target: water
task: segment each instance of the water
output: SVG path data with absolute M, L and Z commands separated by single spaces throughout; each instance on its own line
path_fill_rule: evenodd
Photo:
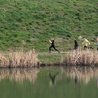
M 0 98 L 98 98 L 98 69 L 96 68 L 76 68 L 72 67 L 68 68 L 58 67 L 44 67 L 46 68 L 34 69 L 35 68 L 31 69 L 0 69 Z

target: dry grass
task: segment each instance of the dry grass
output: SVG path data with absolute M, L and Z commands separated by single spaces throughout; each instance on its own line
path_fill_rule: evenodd
M 97 67 L 98 63 L 98 51 L 88 50 L 79 50 L 75 51 L 72 51 L 69 53 L 67 55 L 63 60 L 62 62 L 66 65 L 69 66 L 95 66 L 96 65 Z
M 38 57 L 37 59 L 37 54 L 36 54 L 34 49 L 32 50 L 31 50 L 27 52 L 20 51 L 18 52 L 19 51 L 15 52 L 11 52 L 4 54 L 5 53 L 0 53 L 0 67 L 28 67 L 37 66 L 39 62 Z

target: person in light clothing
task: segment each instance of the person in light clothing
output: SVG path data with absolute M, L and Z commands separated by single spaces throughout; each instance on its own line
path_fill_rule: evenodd
M 82 44 L 84 49 L 84 50 L 88 48 L 89 48 L 90 44 L 90 43 L 85 37 L 84 40 Z

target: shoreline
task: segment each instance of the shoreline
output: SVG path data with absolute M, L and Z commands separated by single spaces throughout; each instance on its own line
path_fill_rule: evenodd
M 49 53 L 45 53 L 37 54 L 34 49 L 32 50 L 31 50 L 27 52 L 22 52 L 24 51 L 20 52 L 22 51 L 7 53 L 8 54 L 1 53 L 0 56 L 0 69 L 3 68 L 37 68 L 41 67 L 54 66 L 66 66 L 64 67 L 74 66 L 78 67 L 79 65 L 79 67 L 86 66 L 94 67 L 98 66 L 98 51 L 86 50 L 87 51 L 81 50 L 76 50 L 78 51 L 73 50 L 68 52 L 58 53 L 60 54 L 53 52 L 55 53 L 47 54 Z

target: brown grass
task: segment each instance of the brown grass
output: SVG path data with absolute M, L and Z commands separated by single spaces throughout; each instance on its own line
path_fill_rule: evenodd
M 34 49 L 32 50 L 31 50 L 27 52 L 20 51 L 18 52 L 19 51 L 15 52 L 11 52 L 4 54 L 6 53 L 0 53 L 0 67 L 28 67 L 37 66 L 39 62 L 38 57 L 37 59 L 37 54 L 36 54 Z
M 98 51 L 88 50 L 79 50 L 75 51 L 72 51 L 66 55 L 66 56 L 63 60 L 62 62 L 66 65 L 69 66 L 93 66 L 98 65 Z

